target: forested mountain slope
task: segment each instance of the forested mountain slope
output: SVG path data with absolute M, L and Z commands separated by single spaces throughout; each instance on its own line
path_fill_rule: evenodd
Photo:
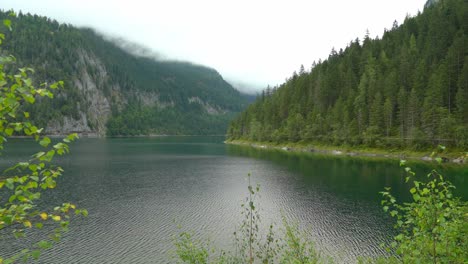
M 35 69 L 34 79 L 39 83 L 63 80 L 66 88 L 58 92 L 53 100 L 44 100 L 27 108 L 36 123 L 45 127 L 48 134 L 61 134 L 71 132 L 106 135 L 177 134 L 224 134 L 230 119 L 247 106 L 248 99 L 223 80 L 222 76 L 213 69 L 184 62 L 160 61 L 151 58 L 132 55 L 115 44 L 89 29 L 78 28 L 41 16 L 19 13 L 16 18 L 11 18 L 13 31 L 3 30 L 6 35 L 1 52 L 16 56 L 18 66 L 27 66 Z M 0 12 L 0 19 L 5 18 L 9 12 Z
M 426 7 L 422 13 L 414 17 L 407 17 L 402 25 L 398 26 L 395 21 L 392 30 L 386 30 L 381 39 L 372 39 L 367 36 L 361 41 L 357 39 L 351 42 L 344 50 L 332 51 L 327 60 L 314 63 L 310 72 L 303 68 L 278 87 L 266 89 L 260 98 L 232 122 L 228 130 L 229 139 L 243 139 L 255 141 L 286 142 L 295 142 L 300 141 L 352 146 L 361 145 L 375 147 L 398 147 L 419 149 L 441 144 L 466 148 L 468 143 L 468 2 L 463 0 L 441 0 Z

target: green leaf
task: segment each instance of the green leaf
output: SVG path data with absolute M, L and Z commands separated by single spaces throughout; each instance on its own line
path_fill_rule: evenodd
M 39 143 L 41 146 L 46 147 L 51 143 L 51 142 L 50 138 L 46 137 L 44 137 Z
M 37 260 L 39 257 L 41 253 L 40 250 L 34 250 L 31 252 L 31 256 L 35 259 Z
M 5 132 L 7 136 L 11 136 L 13 133 L 14 129 L 12 128 L 7 128 L 6 127 Z
M 13 129 L 17 132 L 20 132 L 22 130 L 23 126 L 23 124 L 21 123 L 15 123 L 15 128 Z
M 81 214 L 86 217 L 88 216 L 88 211 L 85 209 L 81 209 Z
M 17 195 L 16 197 L 16 195 L 12 195 L 12 197 L 11 195 L 8 201 L 11 203 L 16 200 Z M 7 186 L 8 188 L 8 185 Z
M 71 141 L 75 141 L 74 140 L 79 138 L 77 133 L 74 133 L 70 134 L 65 138 L 71 142 Z
M 4 18 L 3 23 L 10 31 L 12 30 L 11 25 L 11 20 L 7 19 L 5 19 Z
M 51 242 L 45 241 L 41 241 L 37 243 L 38 247 L 40 247 L 42 249 L 47 249 L 51 247 L 52 246 Z
M 30 170 L 34 172 L 37 171 L 38 167 L 38 165 L 36 164 L 30 164 L 29 167 Z
M 51 189 L 55 188 L 56 186 L 56 182 L 51 178 L 47 178 L 46 183 L 47 187 Z
M 39 152 L 33 155 L 35 158 L 40 158 L 42 157 L 47 153 L 43 152 Z M 44 163 L 41 163 L 40 166 L 42 168 L 44 168 Z
M 5 186 L 9 189 L 12 190 L 14 187 L 14 182 L 12 178 L 8 178 L 7 180 L 6 178 L 6 182 Z
M 28 103 L 33 104 L 35 101 L 35 99 L 32 95 L 28 94 L 24 94 L 23 97 Z

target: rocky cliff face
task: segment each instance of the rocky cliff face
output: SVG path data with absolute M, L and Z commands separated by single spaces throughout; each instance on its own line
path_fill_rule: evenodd
M 89 54 L 83 50 L 78 50 L 79 58 L 77 65 L 80 70 L 78 75 L 73 78 L 73 89 L 77 89 L 81 94 L 85 104 L 78 106 L 78 119 L 68 116 L 63 116 L 61 120 L 53 120 L 48 123 L 45 131 L 49 134 L 60 134 L 77 133 L 85 135 L 98 136 L 104 136 L 106 132 L 106 123 L 111 114 L 111 103 L 109 98 L 104 94 L 103 89 L 104 85 L 108 85 L 108 77 L 106 69 L 103 63 L 93 54 Z M 115 98 L 115 104 L 124 104 L 127 102 L 122 99 L 121 90 L 118 84 L 110 84 L 111 90 L 111 98 Z M 92 71 L 98 74 L 92 77 L 88 71 Z
M 152 55 L 141 51 L 137 45 L 119 45 L 120 41 L 111 41 L 90 28 L 76 28 L 71 25 L 62 24 L 46 17 L 20 13 L 17 18 L 11 18 L 16 30 L 7 32 L 2 47 L 4 51 L 15 56 L 20 67 L 31 67 L 36 70 L 33 79 L 37 84 L 62 80 L 66 85 L 55 93 L 54 100 L 39 100 L 36 104 L 24 107 L 31 115 L 31 121 L 44 128 L 48 134 L 66 134 L 72 132 L 98 136 L 163 134 L 194 134 L 223 133 L 227 126 L 228 119 L 248 105 L 248 100 L 223 79 L 217 71 L 211 68 L 186 62 L 158 60 Z M 8 13 L 0 10 L 0 19 L 8 17 Z
M 78 105 L 78 117 L 64 116 L 57 120 L 53 120 L 48 123 L 45 129 L 46 133 L 52 135 L 60 135 L 72 133 L 76 133 L 86 136 L 94 136 L 101 137 L 106 135 L 106 124 L 112 114 L 112 107 L 121 110 L 127 106 L 129 97 L 135 98 L 141 106 L 152 107 L 163 109 L 175 107 L 175 103 L 171 101 L 161 101 L 158 92 L 143 91 L 135 89 L 128 91 L 123 91 L 118 83 L 113 83 L 110 79 L 106 67 L 98 57 L 93 54 L 82 50 L 78 50 L 79 58 L 77 62 L 77 68 L 80 69 L 78 74 L 74 77 L 72 82 L 73 88 L 79 92 L 84 101 Z M 225 114 L 227 111 L 218 106 L 209 104 L 198 97 L 189 97 L 187 100 L 189 104 L 199 104 L 209 115 L 216 115 Z M 111 87 L 106 94 L 104 87 Z

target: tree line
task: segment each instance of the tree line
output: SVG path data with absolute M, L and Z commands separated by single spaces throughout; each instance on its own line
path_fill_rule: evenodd
M 418 149 L 424 149 L 437 143 L 465 149 L 468 145 L 468 4 L 462 0 L 444 0 L 426 7 L 423 12 L 413 17 L 407 17 L 401 26 L 395 21 L 392 28 L 385 31 L 382 37 L 373 39 L 367 34 L 362 41 L 358 39 L 351 41 L 347 47 L 338 51 L 333 49 L 327 59 L 313 64 L 309 72 L 303 66 L 280 86 L 265 89 L 254 104 L 250 106 L 231 123 L 227 133 L 230 139 L 243 139 L 255 141 L 286 142 L 320 142 L 339 145 L 362 145 L 374 147 L 396 147 Z
M 171 61 L 160 61 L 153 58 L 131 54 L 129 50 L 117 45 L 115 40 L 111 41 L 89 28 L 78 28 L 68 24 L 64 24 L 47 17 L 19 12 L 16 17 L 10 17 L 14 30 L 5 32 L 4 51 L 16 55 L 16 67 L 32 67 L 36 70 L 31 76 L 36 80 L 50 83 L 62 79 L 65 87 L 56 93 L 54 100 L 39 99 L 37 104 L 24 106 L 24 110 L 33 113 L 32 121 L 42 127 L 46 127 L 51 120 L 63 120 L 64 115 L 78 120 L 84 112 L 88 117 L 88 122 L 92 129 L 99 126 L 87 115 L 92 107 L 90 95 L 77 88 L 76 81 L 84 82 L 87 75 L 96 85 L 96 89 L 103 93 L 110 105 L 111 111 L 106 127 L 108 135 L 141 135 L 154 133 L 177 134 L 224 133 L 232 117 L 232 113 L 238 113 L 248 105 L 248 98 L 237 91 L 214 69 L 185 62 Z M 157 106 L 146 106 L 141 100 L 142 94 L 157 98 Z M 0 10 L 0 19 L 6 19 L 9 13 Z M 206 104 L 217 110 L 210 114 L 206 109 Z M 10 67 L 5 70 L 11 72 L 16 68 Z M 150 114 L 151 118 L 141 119 Z

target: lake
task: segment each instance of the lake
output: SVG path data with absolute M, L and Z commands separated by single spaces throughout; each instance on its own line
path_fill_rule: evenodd
M 297 154 L 274 150 L 260 150 L 247 147 L 224 145 L 222 137 L 157 137 L 149 138 L 81 139 L 71 145 L 71 154 L 56 161 L 66 170 L 56 189 L 45 193 L 43 208 L 69 201 L 88 209 L 89 217 L 73 219 L 70 230 L 59 243 L 49 250 L 44 251 L 38 263 L 172 263 L 173 237 L 183 231 L 192 231 L 196 238 L 207 239 L 220 248 L 231 248 L 235 229 L 242 219 L 240 205 L 247 195 L 247 174 L 251 174 L 251 183 L 260 185 L 260 196 L 258 200 L 262 222 L 266 226 L 272 223 L 281 228 L 283 215 L 290 223 L 296 223 L 324 254 L 332 256 L 339 263 L 354 263 L 357 256 L 373 256 L 386 253 L 378 245 L 387 242 L 394 233 L 391 220 L 381 209 L 379 192 L 386 186 L 390 186 L 399 199 L 406 200 L 408 187 L 404 182 L 405 174 L 396 161 L 324 156 L 316 154 Z M 4 167 L 39 150 L 32 141 L 14 140 L 6 145 L 6 154 L 1 156 L 0 166 Z M 458 193 L 464 197 L 468 197 L 468 168 L 450 167 L 443 169 L 457 187 Z M 0 240 L 0 248 L 8 252 L 21 247 L 25 240 L 17 240 L 4 235 Z M 429 165 L 417 164 L 413 166 L 417 172 L 427 171 Z M 28 236 L 29 242 L 40 238 L 39 234 L 33 233 Z

